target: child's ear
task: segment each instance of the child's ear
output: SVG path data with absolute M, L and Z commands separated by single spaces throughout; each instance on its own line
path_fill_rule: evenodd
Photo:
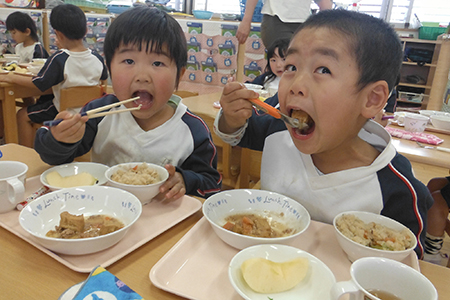
M 373 118 L 378 112 L 384 108 L 389 97 L 389 90 L 387 82 L 383 80 L 381 80 L 374 83 L 370 84 L 365 88 L 366 92 L 365 97 L 365 103 L 361 114 L 366 118 Z
M 29 36 L 31 34 L 31 30 L 28 28 L 26 28 L 24 32 L 25 34 Z
M 182 78 L 186 70 L 186 67 L 184 67 L 180 70 L 179 79 L 180 80 Z

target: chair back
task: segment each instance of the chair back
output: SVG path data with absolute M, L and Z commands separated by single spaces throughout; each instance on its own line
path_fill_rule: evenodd
M 214 119 L 210 116 L 205 114 L 197 113 L 196 115 L 202 118 L 210 130 L 212 138 L 217 150 L 218 158 L 218 164 L 217 169 L 222 175 L 222 183 L 224 187 L 233 188 L 236 184 L 237 177 L 237 173 L 239 168 L 239 153 L 235 152 L 238 150 L 232 147 L 215 134 L 213 130 Z
M 242 148 L 241 151 L 240 164 L 240 168 L 239 177 L 235 188 L 254 188 L 255 183 L 259 182 L 260 178 L 261 165 L 262 155 L 262 151 L 253 150 L 246 148 Z
M 199 93 L 198 92 L 194 92 L 183 90 L 178 90 L 173 93 L 176 95 L 177 95 L 182 98 L 185 98 L 199 95 Z
M 82 107 L 91 100 L 99 98 L 104 94 L 105 89 L 103 85 L 97 85 L 95 86 L 80 86 L 65 88 L 61 89 L 60 100 L 60 111 L 66 110 L 70 108 L 78 108 Z

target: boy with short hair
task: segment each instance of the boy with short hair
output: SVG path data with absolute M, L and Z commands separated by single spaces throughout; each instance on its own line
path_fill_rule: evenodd
M 216 119 L 215 126 L 218 135 L 231 144 L 263 151 L 261 170 L 261 188 L 281 193 L 297 200 L 310 212 L 312 219 L 328 223 L 340 212 L 356 210 L 380 213 L 401 222 L 414 232 L 419 242 L 416 252 L 422 258 L 427 212 L 433 201 L 426 187 L 414 177 L 410 162 L 404 157 L 397 153 L 386 130 L 371 119 L 383 108 L 394 85 L 401 66 L 402 56 L 401 44 L 394 30 L 383 21 L 364 14 L 342 10 L 328 10 L 310 17 L 297 32 L 292 39 L 286 55 L 285 70 L 280 82 L 278 93 L 281 112 L 300 119 L 309 126 L 304 129 L 294 128 L 268 115 L 256 116 L 248 99 L 257 98 L 257 93 L 244 88 L 238 83 L 229 83 L 225 87 L 220 101 L 222 108 Z
M 52 164 L 60 164 L 69 162 L 92 149 L 91 160 L 111 166 L 119 163 L 140 161 L 164 165 L 171 176 L 160 188 L 160 196 L 170 200 L 179 198 L 186 194 L 207 197 L 221 189 L 221 176 L 217 170 L 217 154 L 208 128 L 201 118 L 192 114 L 182 102 L 180 97 L 172 95 L 186 69 L 187 59 L 187 43 L 182 29 L 174 18 L 159 10 L 147 7 L 135 7 L 119 15 L 109 28 L 104 42 L 104 51 L 115 95 L 108 95 L 88 103 L 81 111 L 85 111 L 139 96 L 138 100 L 110 109 L 115 110 L 141 106 L 140 110 L 129 111 L 88 120 L 79 114 L 72 115 L 68 112 L 60 112 L 57 117 L 65 120 L 56 126 L 49 128 L 42 128 L 37 131 L 35 148 L 45 162 Z
M 45 91 L 51 88 L 53 92 L 54 98 L 42 97 L 38 100 L 36 104 L 20 109 L 17 115 L 20 144 L 33 148 L 33 142 L 35 131 L 33 127 L 33 123 L 41 123 L 48 120 L 52 120 L 59 112 L 60 89 L 77 86 L 89 86 L 98 85 L 101 80 L 106 80 L 108 75 L 106 67 L 101 56 L 97 53 L 92 51 L 84 46 L 83 39 L 87 31 L 87 27 L 85 14 L 79 7 L 69 4 L 61 4 L 52 9 L 50 16 L 50 23 L 54 30 L 62 48 L 49 57 L 37 76 L 32 78 L 11 73 L 6 76 L 1 76 L 0 81 L 10 82 L 30 87 L 35 87 L 41 91 Z

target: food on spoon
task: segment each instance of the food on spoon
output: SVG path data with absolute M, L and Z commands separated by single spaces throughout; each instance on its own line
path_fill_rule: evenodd
M 72 187 L 85 186 L 93 185 L 98 181 L 95 177 L 88 173 L 84 172 L 74 175 L 63 177 L 56 171 L 54 171 L 47 174 L 46 179 L 49 185 L 64 188 Z
M 401 232 L 373 222 L 367 224 L 353 214 L 345 214 L 336 221 L 336 227 L 343 235 L 360 244 L 373 248 L 392 251 L 400 251 L 408 249 L 413 245 L 413 241 L 407 229 L 402 230 Z
M 291 289 L 301 282 L 306 276 L 309 266 L 309 260 L 303 256 L 289 261 L 277 263 L 263 258 L 251 258 L 245 261 L 241 266 L 242 275 L 245 281 L 254 292 L 269 294 L 282 292 Z
M 256 214 L 235 214 L 229 216 L 225 218 L 226 224 L 223 225 L 223 228 L 240 234 L 257 237 L 270 238 L 282 237 L 292 235 L 295 231 L 295 230 L 280 222 L 275 221 L 273 218 L 267 218 L 263 216 Z
M 301 123 L 305 123 L 306 125 L 309 117 L 307 113 L 303 111 L 299 110 L 296 110 L 292 111 L 291 117 L 296 119 Z
M 121 183 L 125 184 L 136 185 L 147 185 L 156 183 L 161 181 L 161 180 L 157 171 L 151 168 L 145 163 L 141 164 L 133 167 L 123 166 L 116 171 L 116 172 L 111 175 L 111 180 Z
M 116 218 L 106 215 L 94 215 L 86 217 L 83 214 L 79 215 L 73 215 L 65 211 L 60 214 L 60 221 L 59 226 L 55 226 L 55 230 L 51 230 L 46 233 L 46 236 L 55 238 L 72 239 L 95 237 L 107 234 L 118 230 L 124 227 L 124 224 Z

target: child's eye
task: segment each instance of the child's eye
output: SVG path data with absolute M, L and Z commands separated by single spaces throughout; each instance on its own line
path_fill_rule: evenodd
M 164 66 L 164 63 L 160 61 L 157 61 L 153 62 L 153 65 L 158 67 L 159 66 Z
M 291 65 L 286 65 L 285 67 L 285 71 L 287 72 L 292 71 L 292 72 L 297 70 L 295 66 Z
M 125 64 L 129 64 L 130 65 L 134 63 L 135 62 L 131 59 L 125 59 L 124 62 Z
M 318 73 L 325 74 L 331 74 L 331 71 L 326 67 L 319 67 L 316 72 Z

